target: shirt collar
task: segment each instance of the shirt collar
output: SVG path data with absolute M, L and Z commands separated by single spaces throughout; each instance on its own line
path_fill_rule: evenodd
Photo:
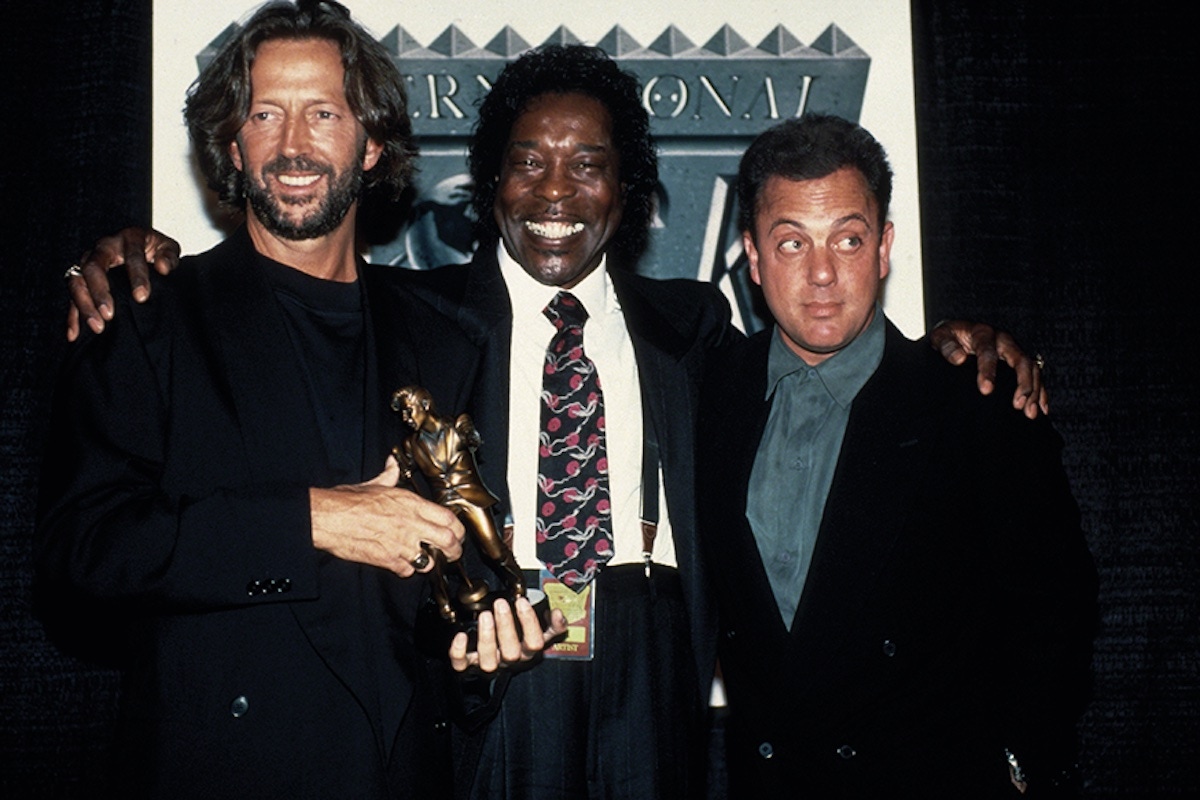
M 541 312 L 561 289 L 540 283 L 527 273 L 508 253 L 502 242 L 497 242 L 497 259 L 510 296 L 514 317 L 535 314 L 551 324 Z M 602 314 L 620 313 L 620 307 L 607 272 L 605 254 L 599 266 L 569 291 L 576 297 L 587 311 L 590 318 Z
M 851 343 L 815 367 L 811 367 L 785 344 L 777 326 L 772 333 L 768 356 L 768 372 L 765 399 L 770 399 L 783 379 L 794 374 L 809 370 L 818 378 L 835 401 L 843 407 L 848 406 L 877 368 L 882 359 L 885 338 L 884 313 L 877 303 L 872 321 Z

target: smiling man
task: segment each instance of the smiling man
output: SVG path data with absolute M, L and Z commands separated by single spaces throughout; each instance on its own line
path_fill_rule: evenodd
M 713 662 L 710 620 L 692 538 L 692 408 L 705 352 L 731 336 L 728 307 L 714 288 L 691 281 L 653 281 L 630 270 L 645 243 L 657 176 L 656 154 L 635 79 L 596 48 L 549 46 L 526 54 L 505 68 L 482 104 L 470 156 L 481 242 L 471 264 L 416 274 L 413 280 L 484 347 L 480 394 L 481 463 L 488 485 L 500 495 L 517 560 L 528 569 L 531 586 L 546 583 L 574 622 L 571 637 L 533 669 L 509 676 L 498 718 L 469 742 L 462 765 L 472 797 L 538 800 L 583 797 L 684 798 L 702 794 L 706 734 L 706 703 Z
M 435 308 L 477 349 L 440 365 L 445 373 L 471 375 L 474 388 L 459 404 L 434 393 L 445 409 L 469 410 L 483 441 L 478 454 L 481 472 L 530 586 L 544 586 L 572 623 L 569 636 L 530 671 L 504 670 L 489 697 L 503 699 L 493 723 L 459 741 L 457 772 L 463 792 L 475 798 L 550 800 L 582 797 L 685 798 L 705 796 L 708 732 L 707 704 L 715 665 L 715 617 L 695 538 L 694 438 L 695 406 L 707 353 L 740 334 L 729 326 L 729 308 L 715 287 L 688 280 L 656 281 L 632 272 L 648 238 L 658 180 L 657 159 L 637 81 L 597 48 L 548 45 L 524 54 L 501 72 L 481 106 L 469 156 L 480 243 L 470 263 L 404 275 L 404 285 Z M 168 267 L 174 243 L 136 229 L 100 242 L 69 286 L 89 328 L 103 330 L 108 293 L 103 270 L 124 261 L 139 285 L 148 260 Z M 1026 378 L 1013 400 L 1037 414 L 1038 373 L 1018 349 L 1007 350 Z M 424 333 L 417 353 L 442 345 L 435 328 L 406 327 Z M 450 654 L 459 668 L 478 661 L 461 643 Z M 982 376 L 996 361 L 983 337 Z
M 1060 459 L 1061 441 L 1044 419 L 1029 423 L 999 396 L 982 396 L 964 372 L 950 367 L 923 343 L 905 340 L 877 305 L 896 233 L 887 218 L 892 176 L 882 147 L 861 127 L 836 117 L 806 116 L 762 133 L 743 157 L 737 184 L 741 227 L 754 281 L 760 285 L 777 324 L 713 357 L 700 404 L 697 455 L 699 536 L 720 616 L 719 654 L 730 705 L 726 737 L 731 797 L 1005 798 L 1033 789 L 1038 797 L 1070 796 L 1076 722 L 1086 700 L 1096 595 L 1095 574 Z M 1021 499 L 1005 506 L 988 501 L 996 496 Z
M 427 583 L 410 577 L 429 568 L 426 546 L 458 558 L 464 530 L 452 511 L 395 486 L 400 470 L 387 454 L 407 433 L 387 399 L 398 384 L 420 384 L 453 406 L 467 408 L 471 386 L 467 371 L 444 366 L 471 362 L 478 350 L 457 327 L 404 288 L 394 270 L 371 270 L 355 255 L 355 219 L 362 186 L 397 195 L 411 177 L 414 154 L 402 80 L 384 50 L 335 2 L 268 4 L 228 41 L 190 90 L 184 115 L 203 173 L 224 202 L 245 211 L 246 225 L 208 253 L 184 259 L 172 275 L 155 279 L 155 303 L 124 306 L 107 334 L 80 340 L 68 356 L 56 399 L 43 473 L 38 560 L 41 577 L 56 603 L 78 595 L 121 627 L 129 645 L 114 785 L 92 788 L 108 797 L 434 798 L 450 792 L 448 718 L 413 644 L 412 626 Z M 530 641 L 533 652 L 543 643 L 531 608 L 522 600 Z

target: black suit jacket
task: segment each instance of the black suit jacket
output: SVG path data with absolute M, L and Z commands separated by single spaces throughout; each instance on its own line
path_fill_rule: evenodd
M 1009 406 L 1011 386 L 1001 384 L 989 398 L 976 392 L 973 370 L 954 369 L 924 343 L 908 342 L 889 322 L 883 362 L 854 401 L 803 593 L 790 632 L 779 614 L 744 510 L 750 473 L 771 405 L 764 398 L 770 329 L 720 354 L 702 397 L 697 460 L 700 539 L 715 587 L 721 625 L 719 652 L 731 708 L 727 737 L 731 791 L 734 796 L 884 797 L 1002 797 L 1013 791 L 1007 779 L 1004 749 L 1016 752 L 1037 786 L 1072 755 L 1075 722 L 1085 703 L 1096 592 L 1094 572 L 1059 457 L 1060 441 L 1044 419 L 1031 423 Z
M 645 416 L 650 420 L 658 445 L 679 570 L 682 577 L 698 677 L 697 700 L 706 704 L 714 668 L 715 646 L 715 618 L 695 539 L 694 450 L 695 409 L 707 353 L 738 334 L 731 326 L 728 304 L 713 287 L 691 280 L 656 280 L 614 269 L 610 273 L 628 327 L 639 370 Z M 480 451 L 480 465 L 489 487 L 505 501 L 508 495 L 506 477 L 509 407 L 508 382 L 512 332 L 512 313 L 508 293 L 497 262 L 495 242 L 481 244 L 471 264 L 445 267 L 413 276 L 417 293 L 455 320 L 483 352 L 472 405 L 476 424 L 485 442 Z
M 125 621 L 130 649 L 122 699 L 122 796 L 425 797 L 439 793 L 429 779 L 448 774 L 445 725 L 412 644 L 412 621 L 426 584 L 314 551 L 309 524 L 308 487 L 355 482 L 375 476 L 406 431 L 387 403 L 391 391 L 407 382 L 421 383 L 449 403 L 466 403 L 478 351 L 452 324 L 405 289 L 395 270 L 362 266 L 368 298 L 364 452 L 360 474 L 338 474 L 326 457 L 306 382 L 275 300 L 244 229 L 208 253 L 184 260 L 174 275 L 156 280 L 151 303 L 125 303 L 126 287 L 113 291 L 122 306 L 104 336 L 86 338 L 69 353 L 56 397 L 43 475 L 39 563 L 51 616 L 75 592 Z

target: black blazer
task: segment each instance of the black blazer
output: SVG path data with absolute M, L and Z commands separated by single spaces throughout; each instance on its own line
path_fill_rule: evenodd
M 610 273 L 630 334 L 642 384 L 643 410 L 653 426 L 661 457 L 667 503 L 687 605 L 698 678 L 697 701 L 707 703 L 715 659 L 715 618 L 695 540 L 694 449 L 695 408 L 707 353 L 738 334 L 730 325 L 729 305 L 714 287 L 691 280 L 656 280 L 614 269 Z M 470 264 L 445 267 L 414 276 L 414 290 L 456 321 L 483 353 L 472 407 L 476 424 L 484 440 L 479 462 L 488 485 L 505 502 L 508 496 L 506 476 L 509 408 L 508 386 L 512 331 L 511 303 L 497 262 L 495 242 L 481 244 Z
M 749 476 L 771 404 L 764 400 L 770 329 L 716 357 L 701 403 L 697 461 L 700 541 L 714 584 L 720 619 L 719 653 L 730 705 L 727 745 L 732 796 L 885 797 L 1005 797 L 1011 792 L 1003 751 L 1014 750 L 1034 782 L 1071 759 L 1076 721 L 1086 699 L 1096 592 L 1094 571 L 1060 460 L 1060 440 L 1044 419 L 1031 423 L 1010 407 L 1011 386 L 1000 384 L 989 398 L 977 394 L 973 370 L 954 369 L 924 343 L 908 342 L 889 322 L 883 362 L 854 401 L 806 583 L 790 632 L 779 615 L 745 512 Z
M 153 300 L 143 306 L 128 302 L 126 286 L 113 291 L 122 306 L 106 334 L 86 338 L 69 352 L 57 392 L 44 468 L 38 562 L 50 617 L 76 595 L 121 621 L 128 638 L 128 666 L 122 697 L 121 796 L 409 797 L 438 796 L 432 778 L 448 775 L 445 725 L 412 644 L 411 623 L 426 584 L 321 554 L 311 546 L 307 488 L 366 479 L 380 472 L 389 450 L 404 434 L 402 419 L 388 408 L 389 393 L 404 383 L 419 382 L 450 403 L 466 403 L 479 351 L 437 312 L 404 289 L 398 271 L 361 265 L 369 298 L 362 474 L 336 475 L 327 460 L 305 383 L 277 305 L 244 229 L 208 253 L 188 259 L 169 278 L 154 278 Z

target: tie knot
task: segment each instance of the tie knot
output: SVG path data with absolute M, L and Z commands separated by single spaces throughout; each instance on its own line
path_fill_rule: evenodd
M 559 330 L 572 326 L 582 328 L 588 317 L 588 313 L 581 302 L 573 294 L 563 291 L 559 291 L 542 312 L 555 326 Z

